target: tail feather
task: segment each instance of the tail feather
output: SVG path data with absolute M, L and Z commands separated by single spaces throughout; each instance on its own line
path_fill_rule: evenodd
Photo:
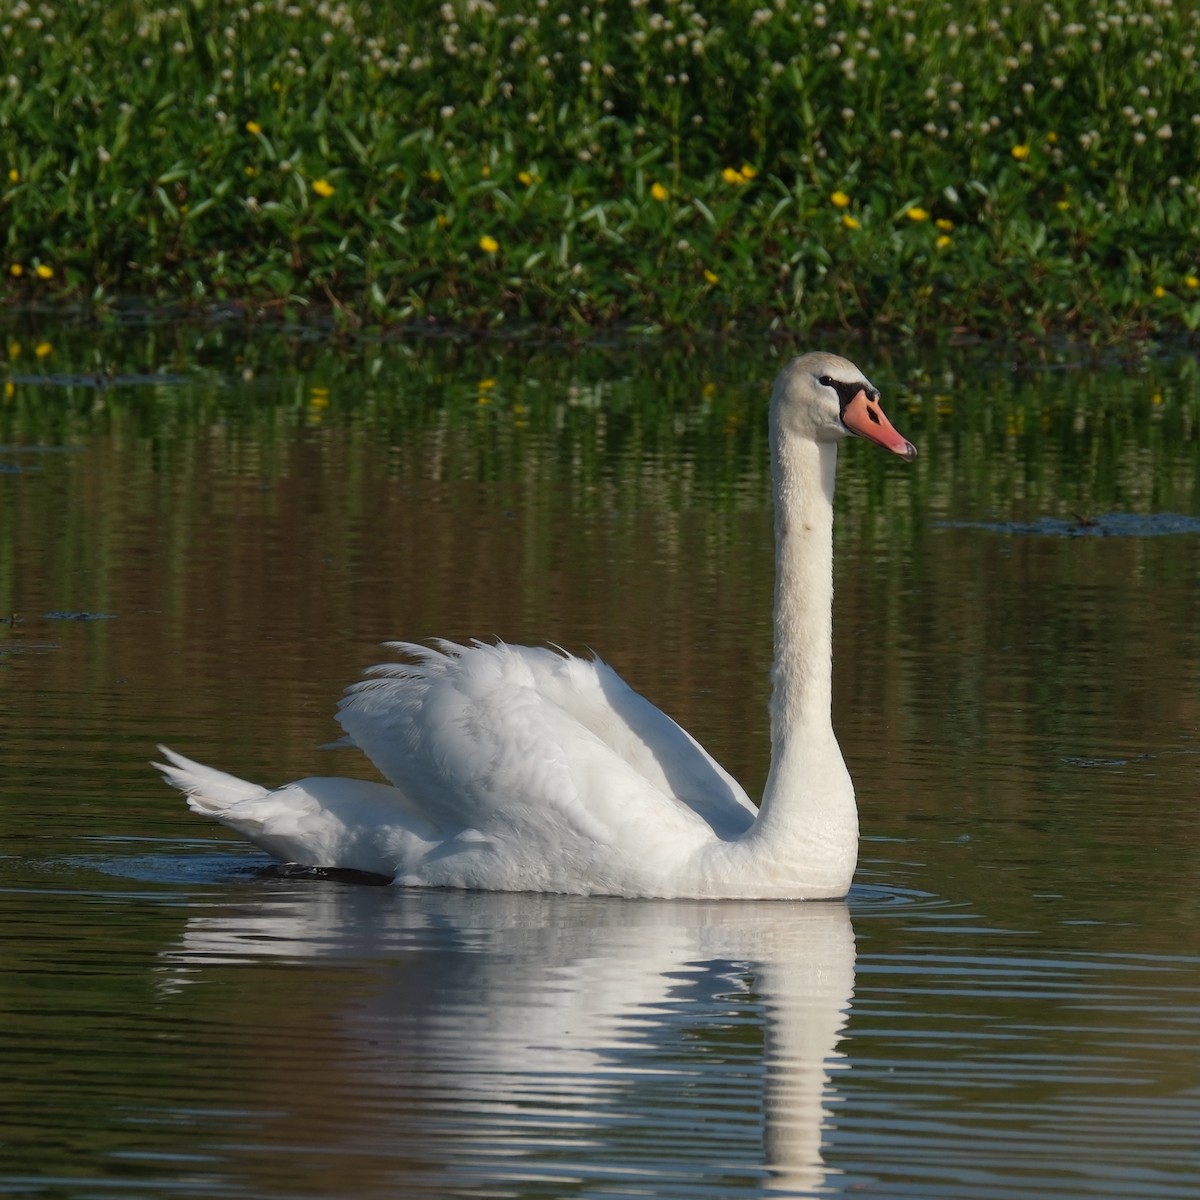
M 244 801 L 261 797 L 267 794 L 268 789 L 194 761 L 160 744 L 157 748 L 169 763 L 153 763 L 162 774 L 165 781 L 185 794 L 188 805 L 193 811 L 218 818 L 232 806 Z

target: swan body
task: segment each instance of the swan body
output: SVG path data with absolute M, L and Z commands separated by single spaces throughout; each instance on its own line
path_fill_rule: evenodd
M 777 561 L 771 713 L 772 762 L 760 808 L 694 739 L 602 662 L 546 648 L 480 643 L 391 644 L 406 660 L 374 667 L 346 692 L 337 712 L 347 743 L 362 750 L 389 783 L 314 776 L 270 791 L 161 748 L 168 762 L 158 766 L 167 781 L 186 794 L 189 807 L 234 829 L 280 861 L 381 874 L 402 885 L 647 897 L 818 899 L 845 896 L 857 862 L 858 826 L 854 794 L 831 724 L 832 572 L 833 493 L 838 441 L 853 433 L 911 460 L 917 452 L 889 423 L 878 404 L 878 392 L 851 362 L 829 354 L 810 354 L 789 362 L 775 380 L 769 412 Z

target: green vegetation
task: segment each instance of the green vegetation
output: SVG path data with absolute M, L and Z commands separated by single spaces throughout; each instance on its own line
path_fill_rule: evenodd
M 495 326 L 846 329 L 886 332 L 1079 333 L 1099 341 L 1200 329 L 1200 7 L 1166 0 L 1117 0 L 1103 9 L 1075 0 L 1001 6 L 984 0 L 714 3 L 709 0 L 594 0 L 579 7 L 546 0 L 287 4 L 279 0 L 17 0 L 0 19 L 0 298 L 7 303 L 134 297 L 331 310 L 345 323 Z

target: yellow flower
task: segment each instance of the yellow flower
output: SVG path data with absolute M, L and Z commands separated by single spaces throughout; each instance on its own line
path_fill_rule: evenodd
M 929 216 L 928 211 L 918 206 L 913 206 L 906 210 L 905 215 L 911 220 L 917 222 L 922 222 L 928 220 Z
M 718 283 L 719 279 L 718 275 L 709 269 L 704 269 L 704 277 L 710 285 L 715 285 Z
M 1158 285 L 1153 289 L 1153 294 L 1156 299 L 1162 299 L 1167 295 L 1166 290 L 1162 285 Z
M 247 164 L 244 169 L 244 174 L 250 178 L 256 177 L 258 173 L 258 169 L 252 164 Z
M 23 275 L 24 271 L 22 264 L 14 262 L 10 266 L 9 271 L 10 275 L 15 278 L 19 278 Z
M 248 120 L 245 124 L 246 131 L 252 135 L 260 135 L 262 132 L 262 127 L 256 121 Z
M 489 377 L 479 381 L 477 388 L 479 392 L 488 392 L 496 387 L 496 379 Z
M 1046 134 L 1046 140 L 1048 144 L 1053 145 L 1057 143 L 1058 139 L 1058 133 L 1051 131 Z
M 854 217 L 848 214 L 844 214 L 841 220 L 844 227 L 851 230 L 858 230 L 861 226 L 860 222 Z
M 757 168 L 752 165 L 744 163 L 740 169 L 740 174 L 744 180 L 749 181 L 755 178 L 758 172 Z
M 4 395 L 5 399 L 11 399 L 15 396 L 16 386 L 12 380 L 6 380 L 4 387 Z
M 13 359 L 19 358 L 22 352 L 21 344 L 18 341 L 14 340 L 9 343 L 7 348 L 9 357 Z
M 481 177 L 485 179 L 490 179 L 491 175 L 491 169 L 489 165 L 484 165 L 481 170 Z
M 531 187 L 535 179 L 529 172 L 524 170 L 519 172 L 517 177 L 519 182 L 526 187 Z
M 669 196 L 668 188 L 656 181 L 652 185 L 650 190 L 652 198 L 656 201 L 661 202 L 665 202 Z
M 849 206 L 851 202 L 850 196 L 844 192 L 839 190 L 832 193 L 830 197 L 831 203 L 836 207 L 841 208 L 845 208 Z
M 52 344 L 48 341 L 42 341 L 35 346 L 35 356 L 38 358 L 45 358 L 50 355 L 53 349 Z
M 1060 199 L 1055 206 L 1061 211 L 1068 211 L 1070 207 L 1069 201 L 1065 199 Z
M 328 387 L 317 385 L 313 385 L 310 390 L 310 396 L 309 403 L 311 408 L 323 408 L 328 406 L 330 402 L 330 393 Z
M 52 268 L 45 264 L 38 264 L 36 268 L 36 273 L 40 279 L 47 280 L 52 278 L 54 273 Z
M 1018 161 L 1025 161 L 1030 157 L 1031 149 L 1029 145 L 1025 144 L 1018 144 L 1011 147 L 1011 154 L 1014 159 Z
M 1184 285 L 1190 289 L 1195 289 L 1200 287 L 1200 278 L 1195 275 L 1189 275 L 1184 278 Z
M 20 171 L 16 168 L 11 168 L 8 173 L 8 178 L 10 183 L 17 184 L 20 180 Z
M 935 239 L 935 246 L 939 249 L 944 249 L 951 245 L 952 241 L 951 236 L 944 234 Z
M 445 229 L 450 223 L 450 219 L 445 213 L 438 213 L 435 218 L 435 222 L 438 228 Z
M 312 185 L 313 191 L 320 197 L 327 198 L 333 195 L 335 191 L 335 187 L 325 179 L 321 178 L 314 181 Z
M 423 172 L 424 177 L 431 182 L 440 182 L 442 177 L 440 171 L 436 169 L 430 169 Z
M 940 218 L 935 221 L 935 226 L 944 233 L 948 233 L 954 229 L 954 222 L 945 218 Z
M 479 240 L 478 244 L 480 249 L 490 255 L 496 254 L 500 248 L 498 241 L 490 235 L 484 235 Z
M 722 177 L 725 182 L 732 185 L 739 185 L 745 182 L 745 181 L 740 171 L 732 167 L 725 167 L 722 172 Z

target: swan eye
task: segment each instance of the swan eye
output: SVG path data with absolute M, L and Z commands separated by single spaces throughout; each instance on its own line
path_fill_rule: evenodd
M 818 381 L 821 385 L 829 387 L 835 387 L 833 377 L 826 375 L 823 376 L 819 377 Z

